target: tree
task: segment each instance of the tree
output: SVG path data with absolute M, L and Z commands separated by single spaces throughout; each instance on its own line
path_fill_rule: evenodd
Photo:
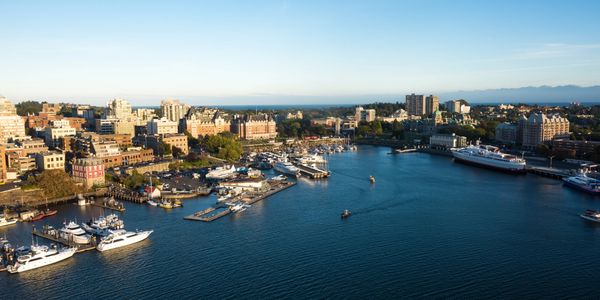
M 204 137 L 201 143 L 205 150 L 209 153 L 219 158 L 227 160 L 231 162 L 238 160 L 243 152 L 243 148 L 241 144 L 233 134 L 229 133 L 221 133 L 217 135 L 209 135 Z
M 24 101 L 15 105 L 17 112 L 18 115 L 24 116 L 28 114 L 35 114 L 39 113 L 42 109 L 42 105 L 40 102 L 34 101 Z
M 162 155 L 166 155 L 167 156 L 172 154 L 172 150 L 170 145 L 162 141 L 160 141 L 160 146 L 159 151 Z
M 81 192 L 81 189 L 65 171 L 61 170 L 45 170 L 35 179 L 37 186 L 43 190 L 45 196 L 49 198 L 58 198 L 73 195 Z

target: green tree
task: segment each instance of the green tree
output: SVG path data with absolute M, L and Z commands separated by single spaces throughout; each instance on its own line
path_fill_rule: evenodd
M 207 152 L 219 158 L 227 160 L 231 162 L 238 160 L 243 152 L 243 148 L 241 144 L 233 134 L 229 133 L 221 133 L 223 134 L 205 136 L 203 139 L 201 144 Z
M 37 186 L 43 190 L 45 196 L 49 198 L 58 198 L 73 195 L 82 191 L 82 188 L 77 185 L 73 180 L 65 171 L 61 170 L 45 170 L 35 179 Z

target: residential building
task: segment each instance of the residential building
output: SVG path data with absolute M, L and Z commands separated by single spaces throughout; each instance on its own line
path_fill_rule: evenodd
M 13 116 L 17 115 L 16 107 L 15 106 L 11 101 L 4 97 L 0 97 L 0 116 Z
M 286 116 L 286 119 L 303 119 L 303 115 L 302 111 L 298 111 L 294 113 L 292 112 L 288 112 Z
M 114 156 L 121 154 L 121 151 L 119 145 L 114 141 L 109 141 L 105 140 L 103 141 L 96 141 L 92 142 L 92 152 L 95 156 L 96 157 L 100 158 Z
M 585 157 L 589 154 L 594 153 L 596 148 L 600 146 L 600 142 L 596 141 L 575 140 L 565 139 L 553 139 L 552 142 L 552 148 L 555 150 L 571 150 L 575 152 L 578 157 Z
M 209 135 L 214 135 L 223 132 L 227 132 L 231 131 L 231 122 L 228 117 L 218 110 L 211 108 L 200 108 L 192 107 L 181 121 L 182 126 L 184 130 L 194 137 L 199 137 Z
M 173 148 L 177 148 L 185 155 L 189 154 L 188 137 L 184 134 L 164 134 L 161 138 L 162 142 L 168 145 L 173 149 Z
M 154 161 L 154 153 L 153 149 L 130 148 L 126 151 L 121 152 L 117 155 L 107 156 L 101 157 L 104 163 L 105 168 L 110 168 L 124 166 L 133 165 L 137 164 L 150 162 Z
M 426 115 L 430 115 L 434 112 L 439 109 L 439 97 L 432 95 L 427 96 L 421 95 L 415 95 L 414 93 L 410 95 L 406 95 L 405 99 L 406 107 L 408 114 L 411 115 L 421 116 Z
M 374 109 L 365 109 L 361 106 L 357 106 L 355 109 L 355 119 L 358 123 L 359 122 L 363 121 L 370 122 L 374 121 L 376 118 L 376 110 Z
M 26 156 L 30 154 L 34 154 L 48 151 L 48 148 L 45 143 L 43 139 L 33 139 L 29 140 L 25 140 L 17 142 L 17 144 L 22 150 L 21 149 L 22 156 Z
M 430 148 L 442 148 L 446 149 L 453 148 L 461 148 L 467 146 L 467 141 L 466 137 L 457 135 L 453 133 L 451 134 L 435 134 L 430 137 Z
M 400 109 L 396 111 L 388 117 L 378 117 L 376 118 L 384 122 L 395 122 L 393 121 L 401 122 L 408 119 L 409 118 L 408 114 L 405 110 L 401 109 Z
M 555 115 L 548 117 L 544 114 L 533 113 L 528 117 L 526 122 L 523 125 L 523 146 L 531 148 L 535 147 L 540 144 L 558 138 L 564 137 L 569 135 L 569 121 L 565 118 Z
M 277 137 L 276 123 L 272 116 L 268 114 L 260 113 L 261 114 L 238 116 L 235 117 L 232 123 L 232 132 L 237 134 L 242 139 L 271 139 Z
M 64 170 L 65 166 L 65 155 L 63 152 L 53 151 L 47 151 L 49 152 L 44 152 L 36 154 L 36 161 L 37 167 L 39 171 L 59 169 Z
M 127 101 L 119 98 L 116 98 L 109 101 L 105 110 L 105 117 L 108 118 L 126 119 L 132 116 L 132 108 L 131 104 Z
M 147 122 L 152 120 L 153 119 L 158 117 L 154 109 L 143 108 L 139 108 L 135 110 L 135 116 L 140 119 L 141 122 Z
M 506 123 L 499 123 L 495 129 L 495 139 L 498 141 L 505 143 L 515 144 L 517 143 L 518 129 L 518 125 L 514 124 Z
M 7 181 L 7 171 L 6 154 L 5 149 L 7 148 L 3 145 L 0 145 L 0 183 L 3 183 Z
M 42 109 L 40 113 L 41 114 L 50 114 L 55 115 L 60 113 L 61 109 L 62 108 L 60 104 L 56 103 L 51 103 L 43 102 L 42 105 Z
M 160 119 L 153 119 L 147 123 L 147 131 L 149 135 L 173 134 L 178 134 L 178 122 L 172 121 L 164 117 Z
M 119 119 L 117 118 L 108 118 L 104 119 L 96 119 L 96 132 L 100 134 L 125 134 L 131 137 L 135 136 L 135 131 L 136 119 L 132 118 Z
M 72 168 L 72 175 L 74 180 L 83 184 L 86 189 L 88 189 L 94 186 L 103 186 L 105 183 L 105 169 L 104 162 L 102 159 L 92 158 L 82 158 L 74 160 Z
M 16 108 L 13 103 L 9 100 L 2 97 L 0 100 L 0 143 L 5 143 L 9 141 L 26 135 L 25 130 L 24 122 L 23 118 L 16 114 Z
M 464 100 L 450 100 L 445 103 L 446 107 L 446 111 L 454 113 L 466 114 L 470 112 L 470 106 L 466 104 Z
M 161 107 L 162 117 L 163 117 L 171 121 L 178 122 L 185 117 L 189 110 L 190 106 L 179 101 L 175 99 L 167 99 L 161 101 Z

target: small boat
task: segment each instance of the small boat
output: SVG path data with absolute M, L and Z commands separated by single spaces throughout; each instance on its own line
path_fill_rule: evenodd
M 347 210 L 344 210 L 341 214 L 341 218 L 343 219 L 347 218 L 351 216 L 351 212 L 350 211 L 346 209 Z
M 51 210 L 47 209 L 44 211 L 43 211 L 40 212 L 36 215 L 31 218 L 31 221 L 37 221 L 50 216 L 54 215 L 59 211 L 55 210 Z
M 177 199 L 173 201 L 172 204 L 173 208 L 178 208 L 183 206 L 181 201 Z
M 600 211 L 594 210 L 587 210 L 579 216 L 587 220 L 600 223 Z
M 148 200 L 147 203 L 152 206 L 157 206 L 160 205 L 156 202 L 152 200 Z
M 371 183 L 375 183 L 375 177 L 371 175 L 369 178 L 369 179 Z
M 165 209 L 169 209 L 173 208 L 173 207 L 172 203 L 167 201 L 164 201 L 159 204 L 160 207 Z
M 0 216 L 0 227 L 11 225 L 16 223 L 18 221 L 15 219 L 9 219 L 3 216 Z

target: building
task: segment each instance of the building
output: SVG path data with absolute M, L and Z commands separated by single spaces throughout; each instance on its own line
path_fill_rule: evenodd
M 467 147 L 467 141 L 466 137 L 457 135 L 453 133 L 454 134 L 435 134 L 430 137 L 430 148 L 441 148 L 446 149 Z
M 60 104 L 56 103 L 51 103 L 43 102 L 42 105 L 42 109 L 40 113 L 41 114 L 50 114 L 55 115 L 60 113 L 62 107 Z
M 18 116 L 16 113 L 16 108 L 13 103 L 9 100 L 5 98 L 0 98 L 0 143 L 4 143 L 26 135 L 25 130 L 25 123 L 22 117 Z
M 195 137 L 199 137 L 209 135 L 214 135 L 223 132 L 231 132 L 231 122 L 228 117 L 216 109 L 208 108 L 194 108 L 189 109 L 189 110 L 185 117 L 181 120 L 184 131 Z
M 569 135 L 569 121 L 565 118 L 555 115 L 549 118 L 544 114 L 532 113 L 523 124 L 523 137 L 522 146 L 532 148 L 542 143 L 558 138 L 564 137 Z
M 48 151 L 48 148 L 45 143 L 43 139 L 33 139 L 29 140 L 25 140 L 17 142 L 17 145 L 22 148 L 21 152 L 21 156 L 27 156 L 27 155 L 39 153 Z
M 426 115 L 430 115 L 439 109 L 439 99 L 437 96 L 431 95 L 428 96 L 411 94 L 412 95 L 406 95 L 405 100 L 406 108 L 409 115 L 421 116 Z
M 64 171 L 65 165 L 65 154 L 61 152 L 55 151 L 49 151 L 47 152 L 43 152 L 35 155 L 37 168 L 39 171 L 59 169 Z
M 7 181 L 7 171 L 6 154 L 5 149 L 7 148 L 3 145 L 0 145 L 0 183 L 3 183 Z
M 259 113 L 261 114 L 238 116 L 235 117 L 232 123 L 232 132 L 238 135 L 242 139 L 271 139 L 277 137 L 276 123 L 270 114 Z
M 147 133 L 150 135 L 174 134 L 178 134 L 178 122 L 172 121 L 164 117 L 160 119 L 153 119 L 147 123 Z
M 468 114 L 470 111 L 470 106 L 466 104 L 467 103 L 463 100 L 450 100 L 445 103 L 447 111 L 453 113 Z
M 154 153 L 153 149 L 130 148 L 126 151 L 121 152 L 117 155 L 107 156 L 101 157 L 104 163 L 105 168 L 111 168 L 116 167 L 133 165 L 142 163 L 146 163 L 154 161 Z
M 291 119 L 303 119 L 303 115 L 302 111 L 298 111 L 294 113 L 292 112 L 288 112 L 286 116 L 286 119 L 290 120 Z
M 84 187 L 88 189 L 94 186 L 103 186 L 105 183 L 105 175 L 104 164 L 103 160 L 95 158 L 80 158 L 82 159 L 77 159 L 73 162 L 72 171 L 72 175 L 73 179 L 77 182 L 83 183 Z
M 518 125 L 514 124 L 506 123 L 499 123 L 495 129 L 495 140 L 505 143 L 516 144 L 518 140 L 517 141 L 518 131 Z
M 370 122 L 374 121 L 376 118 L 376 110 L 374 109 L 365 109 L 361 106 L 359 106 L 355 108 L 355 119 L 358 123 L 359 122 L 363 121 Z
M 190 110 L 190 106 L 186 104 L 182 103 L 178 100 L 174 99 L 167 99 L 161 101 L 161 109 L 162 117 L 174 122 L 178 122 L 185 117 L 189 110 Z
M 569 150 L 574 151 L 577 157 L 585 157 L 589 154 L 594 153 L 596 148 L 600 146 L 600 142 L 596 141 L 575 140 L 565 139 L 553 139 L 552 142 L 552 148 L 555 150 Z
M 92 144 L 92 149 L 91 153 L 95 155 L 95 157 L 101 158 L 108 157 L 116 156 L 121 154 L 121 151 L 119 146 L 116 141 L 100 140 L 98 141 L 93 141 Z
M 144 108 L 139 108 L 135 110 L 135 116 L 140 119 L 141 122 L 147 122 L 152 120 L 153 119 L 158 117 L 154 109 Z
M 105 117 L 108 118 L 112 117 L 119 119 L 125 119 L 129 118 L 133 115 L 132 112 L 132 108 L 131 104 L 127 101 L 119 98 L 116 98 L 109 101 L 105 110 Z
M 45 128 L 45 142 L 47 146 L 51 148 L 55 148 L 59 147 L 60 143 L 60 139 L 67 136 L 76 136 L 76 130 L 70 126 L 68 121 L 55 120 L 50 123 L 52 124 Z
M 243 191 L 248 191 L 253 192 L 269 190 L 270 186 L 265 179 L 261 178 L 244 178 L 242 179 L 237 179 L 226 181 L 220 182 L 219 185 L 220 188 L 237 189 Z
M 124 134 L 132 137 L 135 135 L 135 131 L 136 119 L 132 118 L 121 119 L 115 118 L 107 118 L 103 119 L 96 119 L 96 132 L 100 134 Z
M 384 122 L 395 122 L 393 121 L 401 122 L 408 119 L 409 118 L 408 114 L 405 110 L 401 109 L 400 109 L 396 111 L 388 117 L 378 117 L 376 118 Z
M 174 147 L 178 148 L 185 156 L 189 153 L 189 149 L 187 136 L 184 134 L 166 134 L 164 135 L 157 135 L 141 137 L 137 138 L 139 144 L 151 149 L 158 155 L 164 155 L 162 145 L 164 143 L 171 147 L 172 152 Z

